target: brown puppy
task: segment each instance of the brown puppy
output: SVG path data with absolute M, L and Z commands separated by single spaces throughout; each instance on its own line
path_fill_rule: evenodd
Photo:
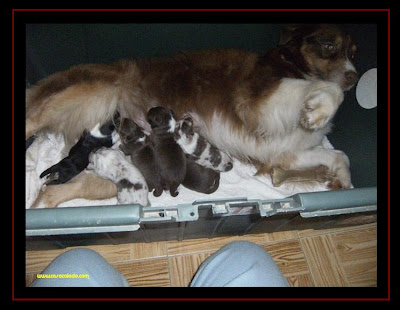
M 134 123 L 131 119 L 123 118 L 121 121 L 118 131 L 120 136 L 121 142 L 120 148 L 126 155 L 130 155 L 131 160 L 133 165 L 137 167 L 144 177 L 147 183 L 150 192 L 154 190 L 153 195 L 157 197 L 162 194 L 164 186 L 156 161 L 154 148 L 149 138 L 138 125 Z
M 94 200 L 109 199 L 117 196 L 117 186 L 111 181 L 101 178 L 94 174 L 83 171 L 67 183 L 58 185 L 48 186 L 42 189 L 34 203 L 30 208 L 36 208 L 40 206 L 47 208 L 56 207 L 60 204 L 70 200 L 81 198 L 81 199 Z
M 186 174 L 186 158 L 184 153 L 180 146 L 174 141 L 174 135 L 176 123 L 173 112 L 171 110 L 161 107 L 156 107 L 149 110 L 147 118 L 152 130 L 151 138 L 154 146 L 156 163 L 160 170 L 160 174 L 167 189 L 170 189 L 171 196 L 175 197 L 179 194 L 177 190 L 178 186 L 183 182 Z
M 110 120 L 118 107 L 121 116 L 130 118 L 147 131 L 146 112 L 154 106 L 162 106 L 172 109 L 179 118 L 188 113 L 192 116 L 197 131 L 213 145 L 230 156 L 257 166 L 260 172 L 269 173 L 274 166 L 288 170 L 310 168 L 322 165 L 327 166 L 333 176 L 331 187 L 351 188 L 351 182 L 348 157 L 342 152 L 319 147 L 324 136 L 330 131 L 332 119 L 343 100 L 343 91 L 351 88 L 358 79 L 353 63 L 356 48 L 351 38 L 338 27 L 331 25 L 312 25 L 308 24 L 289 28 L 284 31 L 277 47 L 263 55 L 234 50 L 199 51 L 184 53 L 171 57 L 159 59 L 124 61 L 109 65 L 86 65 L 74 67 L 70 70 L 52 75 L 41 81 L 27 92 L 26 139 L 43 129 L 64 133 L 68 141 L 73 141 L 81 136 L 82 132 Z
M 184 179 L 182 185 L 189 189 L 206 194 L 210 194 L 216 191 L 219 187 L 220 173 L 214 170 L 200 165 L 193 161 L 194 160 L 187 159 L 187 165 L 186 174 Z

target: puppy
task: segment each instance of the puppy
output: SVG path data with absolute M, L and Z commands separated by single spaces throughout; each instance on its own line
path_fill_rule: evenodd
M 173 112 L 167 108 L 159 107 L 155 107 L 148 111 L 147 119 L 152 129 L 152 133 L 151 137 L 154 145 L 156 163 L 160 170 L 160 174 L 166 186 L 170 191 L 171 196 L 175 197 L 179 194 L 177 190 L 178 186 L 183 182 L 186 174 L 186 157 L 181 147 L 175 142 L 174 135 L 176 123 Z
M 117 198 L 119 204 L 130 204 L 137 203 L 143 206 L 149 206 L 148 195 L 148 188 L 145 179 L 138 169 L 132 165 L 123 153 L 119 150 L 102 147 L 97 151 L 90 154 L 88 169 L 93 171 L 98 175 L 103 178 L 109 179 L 117 185 Z
M 156 163 L 154 148 L 149 138 L 137 124 L 133 122 L 133 120 L 126 118 L 122 118 L 118 131 L 120 136 L 121 142 L 120 148 L 124 153 L 125 155 L 130 156 L 132 164 L 141 172 L 145 179 L 150 192 L 154 190 L 153 195 L 157 197 L 161 195 L 163 191 L 163 181 L 159 172 L 159 168 Z
M 225 172 L 230 170 L 234 167 L 229 156 L 212 145 L 203 137 L 194 131 L 192 118 L 190 116 L 186 116 L 182 120 L 178 120 L 175 131 L 175 137 L 176 141 L 181 147 L 191 160 L 205 167 L 210 168 L 216 171 Z
M 117 196 L 117 188 L 115 184 L 109 180 L 99 177 L 95 174 L 85 170 L 65 184 L 60 184 L 56 186 L 47 186 L 43 187 L 31 208 L 36 208 L 40 206 L 47 208 L 57 207 L 60 204 L 75 199 L 99 200 L 112 198 Z
M 61 184 L 65 183 L 77 175 L 86 168 L 89 162 L 89 154 L 103 146 L 107 147 L 111 147 L 114 142 L 113 131 L 114 133 L 114 125 L 112 122 L 108 122 L 101 126 L 97 125 L 89 132 L 85 132 L 79 140 L 70 150 L 68 156 L 63 159 L 58 163 L 41 173 L 40 178 L 48 177 L 47 185 Z
M 198 164 L 191 159 L 187 159 L 187 165 L 186 174 L 184 179 L 182 185 L 189 189 L 206 194 L 210 194 L 216 191 L 219 187 L 220 173 L 209 168 L 204 167 Z

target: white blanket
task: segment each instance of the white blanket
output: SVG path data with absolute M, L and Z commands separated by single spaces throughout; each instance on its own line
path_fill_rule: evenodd
M 221 173 L 220 178 L 220 185 L 216 192 L 209 195 L 196 192 L 185 188 L 181 185 L 179 189 L 179 195 L 173 198 L 168 192 L 164 192 L 160 197 L 154 197 L 152 193 L 148 194 L 151 206 L 157 206 L 164 207 L 184 203 L 191 203 L 196 200 L 203 199 L 212 199 L 246 197 L 249 199 L 277 199 L 287 197 L 301 192 L 322 191 L 327 190 L 326 184 L 316 183 L 311 184 L 291 183 L 284 184 L 279 187 L 274 187 L 271 182 L 271 178 L 267 175 L 263 176 L 254 176 L 256 170 L 254 166 L 241 163 L 234 159 L 232 171 Z M 48 134 L 39 135 L 26 152 L 26 208 L 30 208 L 36 199 L 43 185 L 45 180 L 38 177 L 46 169 L 60 161 L 67 154 L 61 154 L 64 147 L 64 140 L 62 135 Z M 118 203 L 116 198 L 102 200 L 94 200 L 76 199 L 62 203 L 57 207 L 103 205 L 114 205 Z M 326 148 L 333 148 L 326 137 L 321 145 Z

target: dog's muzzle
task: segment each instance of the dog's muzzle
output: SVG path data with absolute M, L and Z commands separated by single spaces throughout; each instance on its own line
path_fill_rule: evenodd
M 345 72 L 345 89 L 347 90 L 349 89 L 356 84 L 359 79 L 359 77 L 357 73 L 353 71 L 349 71 Z

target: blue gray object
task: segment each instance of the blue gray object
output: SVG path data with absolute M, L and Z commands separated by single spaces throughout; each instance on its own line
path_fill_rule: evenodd
M 358 102 L 360 106 L 366 109 L 371 109 L 377 107 L 377 68 L 372 68 L 363 74 L 360 79 L 357 85 L 356 90 L 356 97 Z
M 285 287 L 289 286 L 287 281 L 269 254 L 259 246 L 253 243 L 245 241 L 239 241 L 228 244 L 222 248 L 213 255 L 203 262 L 196 274 L 191 283 L 191 287 Z

